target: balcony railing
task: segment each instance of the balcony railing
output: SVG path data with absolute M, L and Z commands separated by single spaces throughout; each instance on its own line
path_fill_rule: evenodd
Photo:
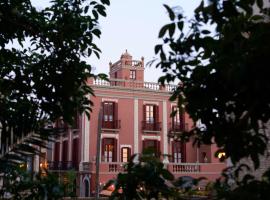
M 161 131 L 161 122 L 154 122 L 142 121 L 142 130 L 145 131 Z
M 79 168 L 79 163 L 71 161 L 52 161 L 48 162 L 48 169 L 51 170 L 69 170 L 73 169 L 78 170 Z
M 188 173 L 192 173 L 209 174 L 220 174 L 225 167 L 226 169 L 226 164 L 224 163 L 169 163 L 168 166 L 168 170 L 175 174 Z
M 151 82 L 145 82 L 133 80 L 117 79 L 110 79 L 109 81 L 96 78 L 98 79 L 93 80 L 93 85 L 97 86 L 114 87 L 124 87 L 131 88 L 142 89 L 158 91 L 162 91 L 171 92 L 173 91 L 178 87 L 175 85 L 166 84 L 165 86 L 160 85 L 162 84 Z
M 121 122 L 120 120 L 106 121 L 103 120 L 102 123 L 102 129 L 120 129 L 121 127 Z
M 171 164 L 172 171 L 173 173 L 177 172 L 175 173 L 184 172 L 200 172 L 200 165 L 196 163 L 195 164 L 191 163 L 183 163 L 179 164 Z
M 184 123 L 169 123 L 169 127 L 168 136 L 170 137 L 174 137 L 176 135 L 188 130 L 188 123 L 182 124 Z

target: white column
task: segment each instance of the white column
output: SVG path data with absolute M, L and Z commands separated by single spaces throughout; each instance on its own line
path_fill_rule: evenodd
M 59 155 L 60 153 L 59 157 L 59 161 L 62 161 L 63 157 L 62 159 L 62 154 L 63 142 L 63 138 L 64 137 L 60 136 L 60 140 L 59 151 Z
M 163 103 L 162 108 L 163 106 L 162 118 L 163 136 L 163 154 L 168 154 L 168 140 L 167 133 L 168 135 L 167 119 L 167 103 L 164 99 Z M 163 159 L 166 161 L 168 161 L 168 157 L 167 156 Z
M 139 137 L 138 124 L 139 126 L 138 122 L 139 118 L 138 120 L 138 100 L 136 97 L 134 100 L 134 154 L 139 153 L 139 146 L 138 148 Z
M 84 142 L 83 140 L 84 144 L 84 151 L 83 156 L 84 154 L 83 158 L 84 162 L 89 162 L 90 144 L 90 119 L 88 119 L 88 118 L 84 113 Z
M 72 150 L 73 152 L 72 147 L 73 140 L 71 139 L 73 139 L 72 136 L 72 131 L 73 130 L 69 129 L 69 140 L 68 138 L 69 141 L 68 146 L 69 144 L 68 148 L 68 152 L 69 150 L 68 155 L 68 161 L 71 161 L 72 159 Z

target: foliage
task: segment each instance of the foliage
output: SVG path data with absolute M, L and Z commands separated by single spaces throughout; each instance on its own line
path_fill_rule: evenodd
M 130 160 L 125 166 L 125 172 L 119 173 L 115 182 L 111 181 L 105 186 L 105 188 L 113 184 L 115 185 L 115 189 L 112 195 L 111 199 L 144 199 L 157 198 L 161 196 L 168 197 L 172 191 L 168 185 L 167 186 L 167 181 L 173 180 L 173 176 L 168 170 L 164 169 L 164 164 L 160 162 L 158 158 L 154 157 L 154 152 L 147 152 L 140 157 L 137 154 L 133 155 Z
M 111 188 L 112 185 L 114 185 L 114 190 L 112 194 L 111 199 L 160 199 L 164 198 L 169 199 L 171 198 L 176 199 L 185 199 L 192 196 L 197 195 L 201 196 L 209 194 L 206 191 L 199 191 L 198 186 L 199 182 L 205 178 L 196 179 L 189 177 L 182 177 L 175 179 L 173 175 L 160 160 L 160 158 L 155 156 L 155 152 L 149 149 L 145 151 L 140 155 L 138 154 L 133 155 L 128 163 L 124 167 L 124 172 L 118 174 L 117 178 L 115 180 L 111 180 L 106 184 L 104 188 Z M 184 187 L 182 186 L 187 185 Z
M 245 200 L 245 199 L 254 200 L 264 200 L 269 199 L 270 192 L 269 187 L 270 189 L 270 170 L 268 169 L 263 175 L 261 180 L 257 180 L 252 176 L 248 174 L 243 177 L 239 182 L 239 176 L 234 173 L 233 172 L 233 176 L 228 176 L 224 175 L 225 179 L 220 179 L 214 184 L 213 188 L 215 192 L 213 196 L 214 199 Z M 238 182 L 236 187 L 232 184 L 232 180 Z
M 0 0 L 0 7 L 0 122 L 0 173 L 10 177 L 10 181 L 5 183 L 4 189 L 12 194 L 19 200 L 25 191 L 28 199 L 34 199 L 36 194 L 44 195 L 42 191 L 47 191 L 47 195 L 55 195 L 56 181 L 50 174 L 44 178 L 39 175 L 33 182 L 18 171 L 16 167 L 35 154 L 40 154 L 40 147 L 46 147 L 46 142 L 51 140 L 61 131 L 52 127 L 52 122 L 62 120 L 69 125 L 73 124 L 77 113 L 84 113 L 89 116 L 93 103 L 89 100 L 89 96 L 94 94 L 92 89 L 87 83 L 88 78 L 97 77 L 91 71 L 91 66 L 85 62 L 84 58 L 94 55 L 98 57 L 101 51 L 93 41 L 100 36 L 101 32 L 98 25 L 99 16 L 106 16 L 106 5 L 110 4 L 110 0 L 50 0 L 48 6 L 43 8 L 37 8 L 32 5 L 31 0 Z M 103 73 L 97 76 L 104 78 Z M 5 171 L 9 168 L 15 171 Z M 53 196 L 47 199 L 57 198 Z M 57 190 L 62 191 L 59 187 Z
M 91 73 L 91 66 L 82 59 L 90 56 L 93 52 L 98 58 L 101 51 L 94 43 L 94 39 L 100 37 L 101 32 L 98 27 L 98 20 L 100 16 L 106 16 L 105 9 L 105 5 L 109 5 L 109 0 L 94 1 L 86 0 L 51 0 L 47 7 L 40 9 L 35 8 L 32 4 L 30 0 L 2 0 L 0 4 L 0 62 L 1 66 L 0 73 L 0 150 L 4 156 L 10 160 L 21 160 L 22 157 L 27 157 L 28 153 L 40 153 L 36 146 L 44 147 L 45 141 L 58 132 L 49 125 L 59 119 L 72 125 L 77 112 L 81 113 L 84 112 L 89 116 L 92 104 L 88 97 L 90 95 L 94 95 L 92 89 L 87 84 L 87 78 L 96 76 Z M 1 156 L 2 161 L 5 159 Z
M 26 170 L 18 167 L 19 168 L 10 168 L 5 171 L 3 179 L 4 183 L 3 187 L 0 191 L 0 198 L 11 198 L 16 200 L 25 199 L 50 199 L 54 200 L 55 199 L 59 199 L 64 196 L 65 187 L 63 183 L 59 183 L 58 177 L 51 173 L 47 172 L 41 172 L 37 174 L 33 174 Z
M 229 1 L 219 0 L 212 0 L 205 4 L 203 0 L 194 13 L 195 17 L 189 20 L 184 17 L 182 13 L 176 15 L 169 6 L 165 6 L 168 11 L 171 22 L 160 29 L 159 36 L 164 42 L 155 46 L 155 51 L 161 61 L 155 66 L 161 68 L 165 74 L 158 80 L 162 83 L 176 81 L 181 82 L 173 94 L 171 100 L 178 99 L 179 105 L 185 105 L 186 110 L 195 122 L 201 122 L 202 126 L 195 127 L 187 135 L 196 137 L 196 142 L 207 144 L 216 143 L 220 151 L 224 151 L 234 164 L 244 157 L 251 157 L 257 169 L 259 165 L 259 156 L 265 153 L 267 141 L 266 132 L 266 125 L 270 116 L 269 98 L 270 84 L 269 80 L 270 33 L 269 13 L 267 9 L 263 9 L 262 0 L 233 0 Z M 253 12 L 255 3 L 259 7 L 259 12 L 256 16 Z

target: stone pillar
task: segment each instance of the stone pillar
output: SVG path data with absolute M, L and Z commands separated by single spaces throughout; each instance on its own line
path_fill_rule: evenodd
M 139 132 L 138 128 L 139 130 L 138 115 L 138 100 L 136 97 L 134 100 L 134 154 L 139 153 Z

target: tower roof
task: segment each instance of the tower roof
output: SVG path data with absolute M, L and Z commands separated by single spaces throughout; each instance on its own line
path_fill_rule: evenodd
M 132 58 L 132 56 L 128 53 L 127 48 L 126 50 L 121 56 L 121 58 Z

